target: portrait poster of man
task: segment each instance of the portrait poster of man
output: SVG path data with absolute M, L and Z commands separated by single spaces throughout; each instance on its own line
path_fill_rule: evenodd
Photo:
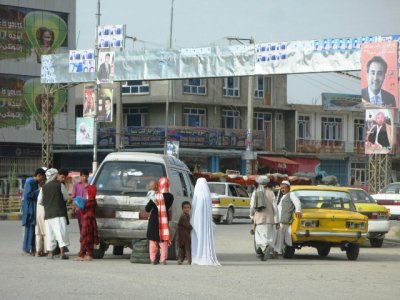
M 104 83 L 113 83 L 114 71 L 114 52 L 101 52 L 100 51 L 99 56 L 97 75 L 97 81 L 99 84 Z
M 394 116 L 394 109 L 367 109 L 366 112 L 366 131 L 365 150 L 365 154 L 387 154 L 391 153 L 393 148 L 395 144 Z
M 179 141 L 167 141 L 166 144 L 166 154 L 170 156 L 175 156 L 173 157 L 179 158 Z
M 386 41 L 388 42 L 363 43 L 361 50 L 361 65 L 362 102 L 365 108 L 394 107 L 398 107 L 398 66 L 397 62 L 398 54 L 398 42 Z
M 84 94 L 83 113 L 83 117 L 94 117 L 96 114 L 96 97 L 95 86 L 90 84 L 86 84 L 85 86 L 84 84 Z
M 97 118 L 98 122 L 112 122 L 113 120 L 113 89 L 104 87 L 102 87 L 99 92 L 98 111 L 98 116 Z
M 77 118 L 76 121 L 76 145 L 93 145 L 93 138 L 94 122 L 94 118 L 90 117 L 85 117 L 87 118 Z

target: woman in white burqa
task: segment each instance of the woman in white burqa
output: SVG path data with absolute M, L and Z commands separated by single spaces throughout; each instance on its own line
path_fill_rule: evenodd
M 191 238 L 192 260 L 192 265 L 220 265 L 216 257 L 215 244 L 215 225 L 212 220 L 212 203 L 211 194 L 207 182 L 204 178 L 199 178 L 196 183 L 192 203 L 192 215 L 190 220 L 192 227 Z

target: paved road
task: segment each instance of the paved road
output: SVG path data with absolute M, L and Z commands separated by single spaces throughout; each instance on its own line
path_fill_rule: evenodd
M 320 258 L 312 248 L 299 250 L 294 259 L 288 260 L 283 259 L 260 262 L 253 253 L 252 238 L 249 233 L 251 225 L 245 220 L 232 225 L 217 225 L 217 255 L 223 267 L 179 266 L 172 262 L 165 266 L 131 264 L 128 259 L 129 251 L 125 249 L 124 256 L 115 257 L 109 250 L 104 259 L 91 262 L 84 262 L 53 260 L 42 258 L 20 256 L 21 232 L 20 222 L 10 221 L 1 221 L 0 226 L 0 299 L 41 299 L 51 297 L 55 299 L 186 299 L 259 299 L 263 298 L 286 299 L 395 299 L 399 296 L 400 278 L 400 243 L 386 242 L 381 249 L 371 248 L 367 244 L 362 247 L 358 261 L 347 261 L 345 253 L 335 248 L 327 258 Z M 78 228 L 74 219 L 69 227 L 72 255 L 78 252 Z

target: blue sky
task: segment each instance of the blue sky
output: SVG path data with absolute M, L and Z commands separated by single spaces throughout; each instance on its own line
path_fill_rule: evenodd
M 400 34 L 400 0 L 382 0 L 378 1 L 364 0 L 245 0 L 174 0 L 173 46 L 178 48 L 185 47 L 199 47 L 209 45 L 227 45 L 226 36 L 233 36 L 245 38 L 253 37 L 256 43 L 261 42 L 318 39 L 326 37 L 356 37 L 366 35 Z M 127 41 L 127 47 L 144 48 L 166 48 L 169 40 L 169 32 L 171 0 L 101 0 L 101 24 L 127 24 L 127 35 L 136 37 L 139 41 L 134 43 Z M 359 93 L 359 81 L 342 76 L 329 74 L 313 74 L 311 75 L 293 75 L 288 78 L 289 87 L 288 96 L 290 102 L 295 103 L 317 99 L 322 92 Z M 97 0 L 77 0 L 77 49 L 93 48 L 95 38 L 96 10 Z

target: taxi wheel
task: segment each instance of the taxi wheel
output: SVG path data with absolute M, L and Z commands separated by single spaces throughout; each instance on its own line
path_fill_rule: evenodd
M 226 224 L 232 224 L 234 217 L 234 213 L 233 208 L 229 208 L 227 212 L 226 218 L 225 221 Z
M 283 257 L 289 259 L 293 258 L 293 257 L 295 253 L 295 247 L 291 246 L 286 246 L 283 253 Z
M 346 255 L 349 261 L 350 260 L 357 260 L 359 254 L 360 246 L 357 244 L 350 244 L 346 249 Z
M 214 223 L 218 224 L 219 223 L 221 222 L 221 216 L 217 216 L 215 217 L 214 215 L 213 219 Z
M 370 242 L 371 247 L 377 248 L 381 248 L 383 243 L 383 239 L 373 238 L 372 239 L 371 237 Z
M 321 246 L 317 248 L 318 254 L 319 256 L 324 257 L 328 256 L 330 252 L 331 248 L 332 247 L 326 246 Z

